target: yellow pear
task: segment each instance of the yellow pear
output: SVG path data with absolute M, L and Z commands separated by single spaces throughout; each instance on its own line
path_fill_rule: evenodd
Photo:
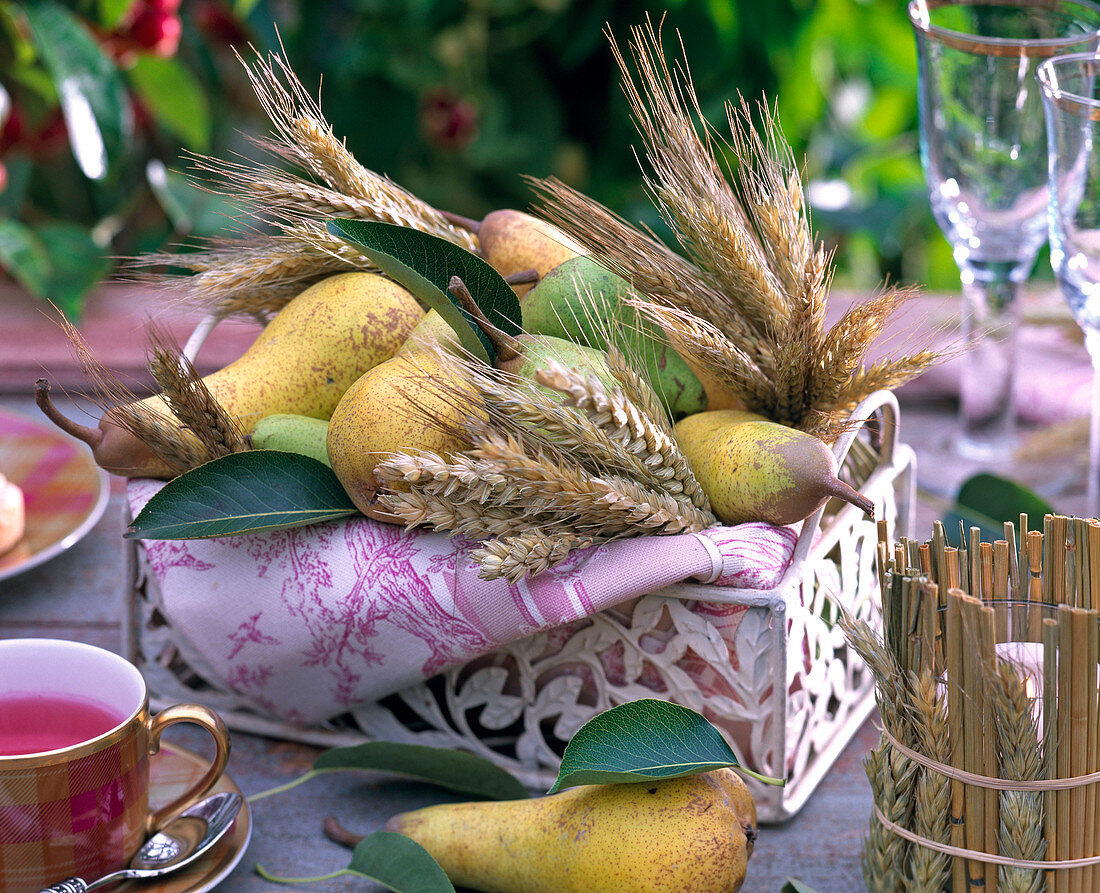
M 873 516 L 873 504 L 868 498 L 837 478 L 837 463 L 832 450 L 818 438 L 745 411 L 726 409 L 705 412 L 686 417 L 675 426 L 677 439 L 716 516 L 725 524 L 764 521 L 779 525 L 791 524 L 810 516 L 828 497 L 839 497 Z
M 378 520 L 399 522 L 374 504 L 379 485 L 374 473 L 376 466 L 390 454 L 398 452 L 414 455 L 427 451 L 445 457 L 457 448 L 454 436 L 446 430 L 448 420 L 458 424 L 460 411 L 430 380 L 445 375 L 438 358 L 432 351 L 410 349 L 373 368 L 356 381 L 340 400 L 329 423 L 327 441 L 328 457 L 333 470 L 356 507 L 365 514 Z
M 438 805 L 394 817 L 386 829 L 407 835 L 427 849 L 455 885 L 489 893 L 731 893 L 742 887 L 756 835 L 756 808 L 746 785 L 732 770 L 725 768 L 682 778 L 624 784 L 583 786 L 538 799 Z
M 290 413 L 320 419 L 329 418 L 346 389 L 366 371 L 393 356 L 425 314 L 409 291 L 376 273 L 352 272 L 331 276 L 302 291 L 282 309 L 238 360 L 202 379 L 213 396 L 247 434 L 262 417 L 277 413 Z M 54 423 L 91 445 L 97 462 L 109 472 L 126 476 L 173 477 L 173 471 L 157 459 L 141 441 L 123 428 L 108 411 L 101 419 L 98 431 L 63 418 L 49 403 L 48 390 L 38 401 Z M 140 401 L 146 408 L 164 417 L 166 424 L 176 424 L 163 398 L 158 395 Z M 194 436 L 181 429 L 181 438 Z
M 452 352 L 459 350 L 461 346 L 458 337 L 450 324 L 435 309 L 429 309 L 397 352 L 398 355 L 413 352 L 418 352 L 427 347 L 437 344 Z
M 559 228 L 548 222 L 517 210 L 505 209 L 489 213 L 478 225 L 477 232 L 481 252 L 484 259 L 505 277 L 533 268 L 541 276 L 568 259 L 587 253 L 581 245 Z M 529 283 L 511 286 L 521 299 L 533 285 Z

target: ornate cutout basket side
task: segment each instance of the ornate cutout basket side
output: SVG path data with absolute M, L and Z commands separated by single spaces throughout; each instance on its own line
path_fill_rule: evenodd
M 877 585 L 873 571 L 877 527 L 852 506 L 828 504 L 804 522 L 793 557 L 779 584 L 769 591 L 696 584 L 674 585 L 557 629 L 524 638 L 320 725 L 296 726 L 279 719 L 233 691 L 205 662 L 168 618 L 141 543 L 130 541 L 126 591 L 125 650 L 146 675 L 155 704 L 195 698 L 218 710 L 234 728 L 327 746 L 383 739 L 461 748 L 482 754 L 515 774 L 531 787 L 546 789 L 555 777 L 564 742 L 591 716 L 616 704 L 642 697 L 662 697 L 699 711 L 721 728 L 741 760 L 760 773 L 788 777 L 784 788 L 763 786 L 749 779 L 762 821 L 779 822 L 796 814 L 874 706 L 873 680 L 848 646 L 836 620 L 841 607 L 878 625 Z M 851 417 L 869 422 L 839 438 L 834 448 L 844 475 L 876 504 L 876 517 L 886 519 L 891 537 L 907 536 L 912 524 L 914 457 L 911 449 L 897 440 L 899 414 L 895 396 L 883 390 L 868 397 Z

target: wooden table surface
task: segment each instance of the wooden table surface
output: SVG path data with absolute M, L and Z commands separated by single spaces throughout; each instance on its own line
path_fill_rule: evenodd
M 287 889 L 263 880 L 253 869 L 258 862 L 277 875 L 310 876 L 326 874 L 346 866 L 349 852 L 324 838 L 320 823 L 330 813 L 358 833 L 380 829 L 391 815 L 404 810 L 456 798 L 426 785 L 375 773 L 328 773 L 288 792 L 262 800 L 253 806 L 253 838 L 241 863 L 217 889 L 235 893 L 280 889 L 311 891 L 381 891 L 381 885 L 348 876 Z M 92 643 L 116 651 L 122 650 L 123 482 L 114 480 L 106 513 L 87 536 L 61 555 L 25 573 L 0 582 L 0 638 L 32 636 L 58 637 Z M 747 893 L 776 893 L 788 877 L 798 878 L 820 893 L 844 893 L 864 889 L 858 858 L 870 811 L 870 794 L 861 759 L 879 738 L 872 719 L 858 732 L 799 815 L 782 825 L 762 827 L 743 890 Z M 950 449 L 954 405 L 927 395 L 903 404 L 902 438 L 916 447 L 921 497 L 915 534 L 923 537 L 943 508 L 941 500 L 974 466 L 959 462 Z M 235 732 L 228 772 L 247 795 L 290 781 L 306 771 L 320 751 L 314 747 Z M 37 416 L 29 391 L 37 371 L 25 343 L 43 335 L 41 326 L 23 314 L 20 330 L 5 326 L 0 303 L 0 406 Z M 1061 511 L 1076 511 L 1081 489 L 1063 463 L 1060 479 L 1037 473 L 1035 463 L 1016 463 L 1000 469 L 1049 487 Z M 202 732 L 177 725 L 166 738 L 202 754 L 211 752 Z M 113 340 L 109 323 L 97 336 L 106 344 Z M 59 349 L 53 351 L 53 362 L 64 365 Z M 66 411 L 74 411 L 62 396 L 59 402 Z

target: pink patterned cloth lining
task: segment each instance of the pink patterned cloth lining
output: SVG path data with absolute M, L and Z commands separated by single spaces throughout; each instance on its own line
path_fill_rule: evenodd
M 700 534 L 622 540 L 580 551 L 560 566 L 517 585 L 479 579 L 469 543 L 434 531 L 412 531 L 362 518 L 304 528 L 203 540 L 144 542 L 168 621 L 223 683 L 279 717 L 300 725 L 323 721 L 494 650 L 498 646 L 539 632 L 557 628 L 674 583 L 695 579 L 737 588 L 764 590 L 777 586 L 791 560 L 798 532 L 761 523 L 715 528 Z M 127 487 L 131 511 L 136 515 L 163 483 L 136 479 Z M 716 606 L 699 603 L 699 612 L 713 612 Z

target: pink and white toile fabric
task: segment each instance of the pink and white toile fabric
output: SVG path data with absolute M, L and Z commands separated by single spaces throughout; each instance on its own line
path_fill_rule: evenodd
M 701 534 L 622 540 L 578 552 L 566 563 L 517 585 L 479 579 L 469 543 L 434 531 L 408 531 L 362 517 L 304 528 L 203 540 L 144 542 L 161 593 L 162 609 L 171 624 L 227 686 L 292 724 L 313 724 L 387 695 L 523 637 L 564 625 L 671 584 L 692 579 L 731 587 L 764 590 L 776 587 L 791 559 L 798 532 L 761 523 L 714 528 Z M 135 516 L 163 483 L 137 479 L 129 484 L 128 499 Z

